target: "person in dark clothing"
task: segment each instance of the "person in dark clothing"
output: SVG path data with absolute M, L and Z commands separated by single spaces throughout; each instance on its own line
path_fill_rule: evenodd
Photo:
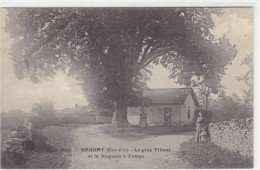
M 196 142 L 199 143 L 201 141 L 200 136 L 201 131 L 202 133 L 202 128 L 205 128 L 206 126 L 206 121 L 204 117 L 203 116 L 202 112 L 199 112 L 199 116 L 196 121 Z

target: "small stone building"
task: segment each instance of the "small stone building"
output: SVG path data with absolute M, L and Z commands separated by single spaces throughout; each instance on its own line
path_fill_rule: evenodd
M 175 126 L 190 125 L 194 123 L 195 119 L 196 112 L 199 108 L 198 101 L 194 92 L 192 88 L 164 88 L 166 89 L 160 88 L 162 89 L 151 89 L 143 91 L 143 103 L 144 111 L 146 115 L 148 126 Z M 128 113 L 128 122 L 134 125 L 138 125 L 140 120 L 140 115 L 142 112 L 142 106 L 138 106 L 134 107 L 128 107 L 127 111 Z

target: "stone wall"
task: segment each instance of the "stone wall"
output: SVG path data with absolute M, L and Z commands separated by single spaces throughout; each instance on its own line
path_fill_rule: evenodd
M 242 155 L 251 157 L 253 154 L 253 118 L 248 118 L 244 119 L 233 119 L 230 121 L 226 121 L 214 123 L 209 123 L 209 128 L 210 138 L 213 143 L 222 148 L 225 148 L 230 150 L 236 152 L 240 153 Z
M 5 141 L 4 142 L 2 149 L 2 151 L 6 152 L 19 153 L 23 155 L 25 154 L 26 148 L 24 145 L 26 144 L 24 143 L 28 141 L 26 140 L 32 140 L 33 126 L 31 122 L 25 122 L 24 125 L 17 125 L 15 129 L 11 129 L 11 130 L 8 136 L 8 139 Z

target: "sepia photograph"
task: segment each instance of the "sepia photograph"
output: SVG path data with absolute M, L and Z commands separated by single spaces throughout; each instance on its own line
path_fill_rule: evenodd
M 166 7 L 1 7 L 1 168 L 6 169 L 206 169 L 254 169 L 254 19 L 254 6 L 228 7 Z

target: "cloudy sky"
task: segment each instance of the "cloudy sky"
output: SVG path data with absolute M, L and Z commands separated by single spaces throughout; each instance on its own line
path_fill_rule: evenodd
M 12 109 L 20 109 L 28 112 L 31 108 L 31 104 L 35 103 L 42 99 L 49 99 L 54 101 L 56 109 L 60 109 L 68 107 L 74 107 L 75 104 L 82 105 L 87 105 L 88 103 L 84 97 L 80 86 L 76 85 L 76 81 L 68 77 L 62 73 L 59 73 L 48 81 L 43 81 L 37 84 L 32 83 L 27 80 L 19 80 L 15 77 L 12 64 L 13 64 L 8 53 L 10 49 L 10 44 L 8 35 L 1 29 L 1 85 L 1 111 L 8 111 Z M 235 93 L 242 97 L 242 92 L 246 87 L 243 83 L 239 83 L 236 79 L 236 77 L 246 72 L 247 68 L 239 66 L 241 62 L 246 55 L 253 53 L 253 8 L 225 8 L 223 16 L 219 17 L 213 16 L 216 26 L 212 32 L 218 37 L 226 33 L 230 39 L 231 43 L 236 44 L 238 52 L 237 57 L 232 61 L 232 65 L 229 65 L 225 75 L 222 81 L 222 83 L 228 94 Z M 173 82 L 175 81 L 168 78 L 169 72 L 161 66 L 153 68 L 153 75 L 148 83 L 148 87 L 153 88 L 162 88 L 181 87 Z M 6 12 L 2 10 L 1 13 L 1 26 L 3 29 L 4 23 L 3 18 Z

